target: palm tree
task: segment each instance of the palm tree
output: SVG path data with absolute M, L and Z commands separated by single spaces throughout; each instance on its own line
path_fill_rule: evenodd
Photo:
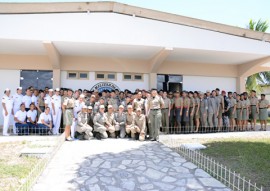
M 264 71 L 266 72 L 262 72 L 254 74 L 248 77 L 246 81 L 246 89 L 249 93 L 252 90 L 254 90 L 261 93 L 262 89 L 261 85 L 269 84 L 270 82 L 270 71 Z M 269 25 L 268 21 L 262 21 L 261 19 L 257 22 L 251 19 L 250 19 L 249 23 L 247 27 L 248 29 L 261 32 L 265 32 L 268 29 Z

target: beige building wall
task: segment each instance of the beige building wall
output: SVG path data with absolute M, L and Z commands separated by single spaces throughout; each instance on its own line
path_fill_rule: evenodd
M 108 71 L 120 73 L 130 72 L 131 73 L 140 73 L 149 75 L 148 81 L 143 82 L 150 88 L 154 88 L 156 85 L 156 74 L 176 74 L 186 76 L 197 76 L 231 78 L 236 78 L 236 90 L 240 90 L 240 84 L 244 84 L 244 77 L 238 77 L 241 69 L 241 73 L 244 68 L 237 65 L 211 64 L 180 62 L 166 61 L 159 65 L 155 72 L 152 73 L 149 60 L 110 58 L 93 57 L 71 56 L 61 56 L 60 61 L 59 68 L 55 68 L 54 65 L 47 55 L 5 55 L 0 55 L 0 69 L 19 70 L 23 69 L 26 70 L 53 70 L 53 88 L 61 87 L 65 78 L 61 77 L 62 73 L 61 71 L 86 71 L 90 72 L 99 71 Z

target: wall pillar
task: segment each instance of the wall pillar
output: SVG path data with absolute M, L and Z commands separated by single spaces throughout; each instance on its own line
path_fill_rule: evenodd
M 59 69 L 53 69 L 53 89 L 57 88 L 61 88 L 61 70 Z
M 157 88 L 157 73 L 149 73 L 149 89 L 156 88 Z
M 245 77 L 237 77 L 236 82 L 236 89 L 237 93 L 241 93 L 246 91 L 245 82 L 246 84 Z

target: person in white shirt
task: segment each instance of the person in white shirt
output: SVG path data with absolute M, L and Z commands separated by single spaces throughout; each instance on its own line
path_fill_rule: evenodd
M 78 114 L 81 110 L 82 108 L 85 104 L 84 99 L 85 97 L 82 93 L 79 97 L 79 99 L 75 101 L 75 107 L 73 109 L 74 118 L 73 121 L 71 128 L 71 138 L 74 139 L 75 131 L 75 129 L 77 125 L 77 118 Z
M 35 106 L 34 103 L 31 103 L 30 105 L 30 109 L 27 113 L 27 125 L 28 123 L 30 133 L 32 133 L 36 134 L 37 133 L 36 129 L 37 131 L 37 126 L 36 121 L 37 123 L 37 110 L 35 110 Z
M 34 102 L 35 107 L 37 107 L 38 101 L 39 91 L 36 89 L 35 89 L 33 94 L 31 98 L 32 102 L 33 104 Z
M 10 91 L 7 87 L 4 92 L 4 96 L 2 98 L 2 106 L 3 108 L 2 113 L 4 118 L 3 127 L 3 135 L 5 136 L 9 136 L 8 131 L 8 130 L 10 123 L 10 117 L 14 114 L 12 109 L 13 107 L 13 101 L 10 96 Z
M 16 114 L 16 112 L 20 110 L 20 105 L 22 104 L 23 98 L 22 91 L 22 87 L 18 87 L 17 89 L 17 93 L 12 96 L 13 102 L 13 113 Z M 15 134 L 17 134 L 16 131 L 16 127 L 15 123 L 16 123 L 14 119 L 13 121 L 13 134 L 17 135 Z
M 61 109 L 61 101 L 60 90 L 61 89 L 57 88 L 55 90 L 55 95 L 52 96 L 52 110 L 53 126 L 54 126 L 53 129 L 53 133 L 54 135 L 58 135 L 59 134 L 59 130 L 61 121 L 62 110 Z
M 16 127 L 18 135 L 29 135 L 29 127 L 27 123 L 26 122 L 27 113 L 25 109 L 25 105 L 23 104 L 21 104 L 20 109 L 21 110 L 17 111 L 14 117 L 14 119 L 16 123 Z
M 44 98 L 45 108 L 48 107 L 50 108 L 50 113 L 51 115 L 53 110 L 52 107 L 52 103 L 53 89 L 49 89 L 48 91 L 49 93 L 47 94 L 49 95 Z
M 30 107 L 30 105 L 32 102 L 32 93 L 30 89 L 27 89 L 26 91 L 26 95 L 24 96 L 23 97 L 22 103 L 26 106 L 25 107 L 26 112 L 29 111 Z
M 52 119 L 50 113 L 50 109 L 51 108 L 47 107 L 45 108 L 45 112 L 41 113 L 40 118 L 39 116 L 38 124 L 39 134 L 42 135 L 47 135 L 50 131 L 51 133 L 52 127 Z

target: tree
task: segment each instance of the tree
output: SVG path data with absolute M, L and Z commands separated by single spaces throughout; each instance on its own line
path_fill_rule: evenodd
M 270 84 L 270 71 L 264 71 L 266 72 L 262 72 L 254 74 L 248 77 L 246 81 L 246 89 L 249 93 L 252 90 L 254 90 L 261 93 L 262 89 L 261 85 Z M 257 22 L 251 19 L 250 19 L 249 23 L 247 27 L 248 29 L 261 32 L 265 32 L 268 29 L 269 25 L 268 21 L 262 21 L 261 19 Z

